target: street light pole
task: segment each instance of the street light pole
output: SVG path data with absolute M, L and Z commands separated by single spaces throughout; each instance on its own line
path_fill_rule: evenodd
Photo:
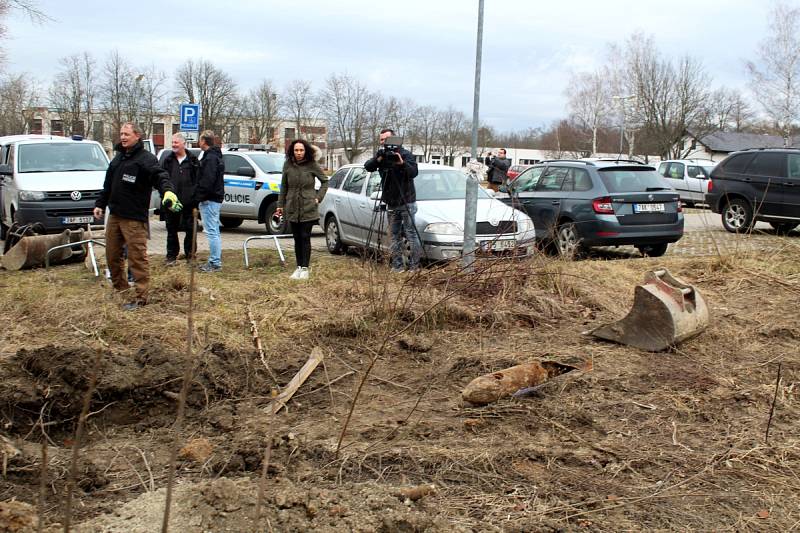
M 462 254 L 462 265 L 465 271 L 471 271 L 475 258 L 476 227 L 478 187 L 477 174 L 470 172 L 466 181 L 465 202 L 464 235 Z M 475 75 L 471 149 L 473 162 L 477 161 L 477 150 L 479 114 L 481 67 L 484 8 L 484 0 L 479 0 Z

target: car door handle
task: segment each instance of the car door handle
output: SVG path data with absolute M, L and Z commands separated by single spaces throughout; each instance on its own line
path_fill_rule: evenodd
M 552 205 L 560 205 L 561 201 L 559 200 L 553 200 L 552 203 Z
M 789 187 L 793 187 L 795 184 L 792 182 L 784 182 L 784 184 L 782 185 Z

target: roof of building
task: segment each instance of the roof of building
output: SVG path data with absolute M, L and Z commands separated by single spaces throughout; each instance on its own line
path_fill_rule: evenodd
M 706 135 L 699 139 L 701 143 L 710 149 L 711 151 L 728 153 L 743 150 L 757 148 L 784 148 L 784 138 L 780 136 L 774 135 L 738 132 L 724 132 L 718 131 Z M 800 147 L 800 141 L 793 141 L 792 146 L 796 147 Z

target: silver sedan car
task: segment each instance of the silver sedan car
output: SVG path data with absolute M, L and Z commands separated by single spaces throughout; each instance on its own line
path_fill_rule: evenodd
M 388 251 L 390 247 L 390 236 L 385 208 L 380 201 L 380 177 L 378 172 L 368 172 L 360 165 L 342 166 L 331 178 L 327 194 L 319 206 L 320 222 L 325 231 L 327 247 L 332 254 L 341 254 L 350 246 Z M 458 258 L 462 255 L 466 181 L 468 177 L 464 172 L 447 166 L 419 164 L 419 174 L 414 180 L 417 200 L 416 227 L 423 246 L 423 260 L 440 261 Z M 525 255 L 533 253 L 535 246 L 535 235 L 533 223 L 525 213 L 510 207 L 492 197 L 491 193 L 481 188 L 478 195 L 476 241 L 481 255 Z

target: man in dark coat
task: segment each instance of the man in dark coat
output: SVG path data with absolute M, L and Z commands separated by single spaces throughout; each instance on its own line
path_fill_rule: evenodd
M 167 265 L 175 265 L 180 251 L 178 232 L 185 232 L 184 243 L 184 253 L 187 260 L 191 259 L 194 253 L 193 246 L 194 239 L 192 211 L 194 206 L 192 201 L 198 178 L 200 165 L 199 161 L 186 147 L 186 141 L 183 133 L 176 133 L 172 138 L 172 149 L 163 160 L 162 167 L 168 172 L 176 194 L 183 208 L 179 213 L 168 210 L 161 210 L 162 219 L 166 222 L 167 240 L 166 261 Z
M 166 171 L 160 167 L 155 156 L 146 150 L 141 140 L 142 133 L 138 126 L 128 122 L 120 128 L 120 142 L 115 148 L 117 154 L 109 165 L 101 193 L 95 204 L 94 217 L 101 220 L 107 207 L 109 212 L 105 230 L 106 244 L 106 256 L 114 288 L 121 291 L 130 289 L 124 269 L 123 248 L 127 247 L 127 261 L 135 281 L 135 300 L 122 305 L 124 309 L 131 310 L 147 303 L 149 287 L 149 266 L 147 252 L 149 209 L 151 192 L 154 187 L 162 194 L 164 205 L 169 205 L 174 210 L 180 210 L 181 205 Z
M 410 247 L 408 271 L 418 270 L 422 248 L 415 222 L 414 216 L 417 210 L 414 179 L 418 174 L 417 162 L 412 153 L 400 146 L 397 150 L 389 151 L 384 148 L 386 140 L 395 134 L 393 130 L 386 128 L 381 131 L 380 136 L 381 149 L 377 151 L 375 156 L 365 163 L 364 168 L 370 172 L 379 171 L 381 179 L 382 200 L 386 205 L 392 240 L 391 249 L 391 267 L 393 272 L 402 272 L 406 270 L 403 256 L 404 236 Z
M 485 164 L 489 167 L 488 172 L 488 178 L 489 186 L 494 192 L 498 192 L 500 185 L 507 182 L 507 172 L 511 165 L 511 161 L 506 158 L 506 149 L 499 149 L 496 157 L 490 152 L 488 157 L 485 160 Z
M 198 205 L 209 247 L 209 257 L 207 263 L 200 267 L 201 272 L 216 272 L 222 269 L 221 254 L 221 242 L 219 226 L 220 210 L 224 197 L 224 165 L 220 147 L 215 144 L 215 135 L 213 131 L 206 130 L 201 133 L 199 140 L 199 147 L 203 150 L 198 181 L 193 198 L 193 205 Z

